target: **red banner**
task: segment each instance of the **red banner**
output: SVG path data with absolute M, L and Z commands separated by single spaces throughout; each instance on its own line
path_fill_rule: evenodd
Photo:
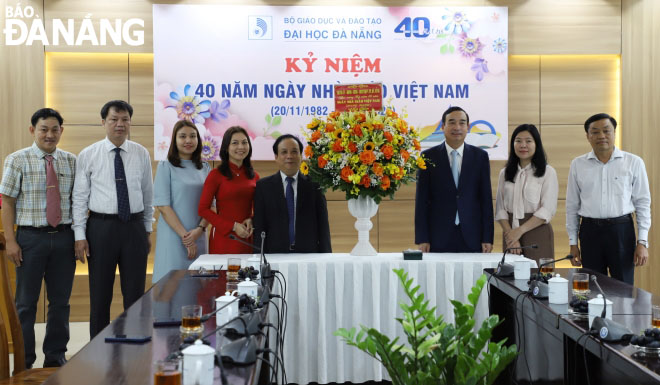
M 382 99 L 383 95 L 381 83 L 370 83 L 368 84 L 346 84 L 334 85 L 334 89 L 335 111 L 341 111 L 366 110 L 382 110 Z

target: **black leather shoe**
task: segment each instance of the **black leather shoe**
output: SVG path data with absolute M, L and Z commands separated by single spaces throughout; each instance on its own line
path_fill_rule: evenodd
M 45 368 L 52 367 L 60 367 L 64 365 L 67 361 L 65 357 L 61 357 L 55 360 L 50 360 L 44 361 L 43 367 Z

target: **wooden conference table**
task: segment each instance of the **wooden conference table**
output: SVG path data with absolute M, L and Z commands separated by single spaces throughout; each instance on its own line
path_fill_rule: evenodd
M 634 347 L 616 343 L 600 343 L 596 338 L 583 336 L 589 328 L 588 319 L 578 319 L 569 313 L 569 305 L 549 304 L 547 299 L 530 299 L 524 294 L 528 289 L 527 280 L 493 277 L 490 281 L 490 305 L 492 313 L 504 318 L 504 322 L 494 330 L 493 338 L 497 340 L 506 337 L 509 342 L 524 346 L 515 365 L 511 364 L 499 377 L 497 384 L 529 384 L 531 379 L 534 384 L 660 384 L 660 355 L 641 355 Z M 651 308 L 653 304 L 660 305 L 660 298 L 643 290 L 586 269 L 554 269 L 570 282 L 574 273 L 583 272 L 595 275 L 607 298 L 613 302 L 612 320 L 626 326 L 636 335 L 651 326 Z M 591 299 L 598 293 L 590 281 Z M 486 273 L 493 273 L 491 268 Z
M 203 278 L 193 277 L 193 272 L 187 270 L 172 271 L 152 287 L 134 304 L 94 338 L 46 381 L 46 385 L 83 385 L 106 384 L 110 385 L 129 384 L 141 385 L 153 383 L 153 363 L 166 357 L 171 353 L 177 350 L 181 342 L 178 326 L 153 328 L 154 318 L 180 318 L 181 305 L 200 304 L 203 308 L 203 314 L 214 310 L 214 298 L 223 295 L 226 289 L 226 272 L 221 272 L 218 278 Z M 259 378 L 261 367 L 261 361 L 257 360 L 256 364 L 242 367 L 224 364 L 225 373 L 229 384 L 256 384 Z M 152 341 L 144 344 L 106 343 L 104 338 L 115 334 L 138 335 L 152 335 Z M 227 339 L 216 334 L 208 338 L 212 347 L 226 343 Z M 206 334 L 216 328 L 215 316 L 204 324 Z M 256 336 L 258 347 L 262 348 L 266 341 L 266 337 Z M 220 371 L 216 366 L 214 384 L 220 384 Z
M 447 322 L 453 322 L 454 316 L 450 299 L 467 300 L 467 295 L 477 279 L 483 274 L 483 269 L 495 267 L 502 257 L 500 253 L 476 254 L 426 253 L 421 261 L 404 261 L 401 253 L 383 253 L 370 257 L 359 257 L 338 253 L 326 254 L 268 254 L 267 258 L 273 269 L 279 270 L 287 281 L 288 314 L 284 347 L 284 360 L 288 381 L 297 384 L 359 382 L 389 380 L 387 373 L 380 363 L 357 349 L 348 346 L 332 333 L 339 328 L 357 327 L 361 324 L 378 329 L 388 336 L 399 336 L 401 341 L 405 341 L 402 329 L 394 318 L 403 316 L 399 304 L 408 300 L 397 277 L 391 270 L 395 268 L 404 268 L 430 301 L 430 306 L 436 306 Z M 201 255 L 189 268 L 194 269 L 227 266 L 227 257 L 240 257 L 245 261 L 250 255 Z M 478 324 L 488 316 L 488 300 L 485 289 L 474 314 Z M 523 257 L 507 256 L 507 262 Z M 274 283 L 274 291 L 279 287 Z

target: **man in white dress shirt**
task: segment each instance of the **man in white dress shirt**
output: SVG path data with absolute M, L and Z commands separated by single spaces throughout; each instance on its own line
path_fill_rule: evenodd
M 567 187 L 566 204 L 567 228 L 571 253 L 574 257 L 572 263 L 606 274 L 630 284 L 634 284 L 634 267 L 644 265 L 648 259 L 648 234 L 651 223 L 650 205 L 651 201 L 648 178 L 643 160 L 637 156 L 617 149 L 614 145 L 616 120 L 607 114 L 601 113 L 589 117 L 584 124 L 587 139 L 592 147 L 593 151 L 576 158 L 571 163 Z M 632 214 L 634 211 L 639 233 L 636 239 Z
M 91 339 L 109 324 L 116 268 L 119 266 L 124 311 L 144 294 L 147 259 L 151 245 L 148 235 L 152 232 L 153 210 L 153 190 L 151 160 L 145 147 L 128 139 L 133 108 L 124 101 L 114 100 L 105 104 L 101 110 L 102 124 L 106 132 L 106 138 L 84 149 L 79 155 L 73 192 L 73 225 L 76 257 L 83 260 L 86 255 L 89 265 L 90 311 L 90 333 Z

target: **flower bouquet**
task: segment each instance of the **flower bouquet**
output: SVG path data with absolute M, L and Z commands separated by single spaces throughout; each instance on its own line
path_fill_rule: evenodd
M 306 161 L 301 164 L 301 172 L 319 184 L 323 190 L 331 189 L 345 191 L 347 200 L 371 196 L 377 205 L 385 195 L 392 198 L 400 186 L 415 179 L 415 173 L 418 168 L 425 168 L 425 162 L 420 153 L 421 149 L 418 132 L 393 110 L 388 107 L 384 113 L 376 111 L 365 112 L 361 111 L 331 112 L 326 119 L 315 118 L 308 124 L 304 134 L 308 144 L 305 149 Z
M 426 168 L 425 163 L 420 153 L 421 147 L 418 134 L 414 128 L 408 126 L 407 122 L 391 109 L 387 108 L 384 113 L 377 111 L 364 112 L 360 111 L 331 112 L 326 119 L 315 118 L 308 124 L 305 133 L 308 145 L 305 149 L 306 161 L 301 164 L 301 172 L 320 184 L 322 189 L 343 190 L 346 194 L 349 211 L 356 219 L 355 227 L 358 231 L 358 242 L 350 254 L 356 256 L 373 256 L 378 253 L 369 241 L 369 232 L 373 226 L 370 218 L 374 216 L 383 197 L 388 196 L 392 199 L 395 193 L 401 185 L 415 179 L 415 171 L 419 168 Z

